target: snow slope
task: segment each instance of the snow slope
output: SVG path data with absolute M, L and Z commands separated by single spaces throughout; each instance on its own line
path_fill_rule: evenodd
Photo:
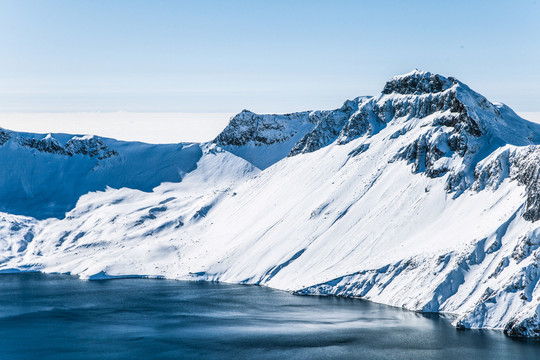
M 211 144 L 191 145 L 200 151 L 195 167 L 183 166 L 185 173 L 178 181 L 164 183 L 145 193 L 136 187 L 90 192 L 82 196 L 64 217 L 42 219 L 4 214 L 0 224 L 0 270 L 5 271 L 33 270 L 77 274 L 86 279 L 134 275 L 258 284 L 305 294 L 352 296 L 419 311 L 455 313 L 455 326 L 467 328 L 496 328 L 514 336 L 540 336 L 540 182 L 540 126 L 522 119 L 505 105 L 492 103 L 456 79 L 426 72 L 415 71 L 389 80 L 380 95 L 349 100 L 340 109 L 281 115 L 259 115 L 245 111 L 232 118 L 228 127 Z
M 80 196 L 91 191 L 103 190 L 107 187 L 119 188 L 126 187 L 147 191 L 164 182 L 179 182 L 185 174 L 195 169 L 202 152 L 198 144 L 153 145 L 133 142 L 125 142 L 94 136 L 76 136 L 64 134 L 41 134 L 19 133 L 0 129 L 0 211 L 43 219 L 49 217 L 61 217 L 75 205 Z

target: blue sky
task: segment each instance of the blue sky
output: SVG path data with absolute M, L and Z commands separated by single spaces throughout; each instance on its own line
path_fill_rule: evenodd
M 252 1 L 74 0 L 0 0 L 0 112 L 79 111 L 146 111 L 235 112 L 245 108 L 256 111 L 275 112 L 338 107 L 348 97 L 378 94 L 389 77 L 417 68 L 457 77 L 493 101 L 504 102 L 518 111 L 540 111 L 540 5 L 538 1 L 300 1 Z

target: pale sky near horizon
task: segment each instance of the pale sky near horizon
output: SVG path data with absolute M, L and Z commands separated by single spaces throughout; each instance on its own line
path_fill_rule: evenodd
M 234 113 L 246 108 L 259 112 L 284 112 L 338 107 L 349 97 L 378 94 L 389 77 L 417 68 L 456 77 L 492 101 L 505 103 L 518 112 L 540 112 L 540 3 L 535 0 L 511 1 L 428 1 L 276 0 L 272 1 L 240 0 L 223 1 L 213 0 L 186 1 L 94 0 L 0 0 L 0 112 L 65 112 L 102 111 L 218 113 Z
M 33 113 L 0 113 L 0 127 L 11 130 L 41 134 L 56 133 L 63 133 L 83 135 L 90 134 L 113 138 L 128 141 L 138 141 L 157 144 L 164 143 L 193 142 L 205 142 L 214 139 L 228 123 L 233 113 L 146 113 L 126 112 L 122 112 Z M 521 112 L 517 114 L 526 119 L 540 124 L 540 112 Z

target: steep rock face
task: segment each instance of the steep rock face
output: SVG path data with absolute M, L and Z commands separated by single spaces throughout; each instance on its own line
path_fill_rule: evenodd
M 110 149 L 102 140 L 94 136 L 87 136 L 85 137 L 75 137 L 71 139 L 66 143 L 65 148 L 68 154 L 73 155 L 77 154 L 90 156 L 91 157 L 96 157 L 100 160 L 108 158 L 112 156 L 119 156 L 118 152 Z
M 290 153 L 289 156 L 293 156 L 302 153 L 307 153 L 312 152 L 331 144 L 336 140 L 341 130 L 345 124 L 358 109 L 361 104 L 369 99 L 368 97 L 361 97 L 353 100 L 346 101 L 342 107 L 333 111 L 321 112 L 320 118 L 317 122 L 315 128 L 304 136 L 299 142 L 295 144 Z
M 417 70 L 412 71 L 412 72 L 399 76 L 393 78 L 385 84 L 382 93 L 385 94 L 390 94 L 417 95 L 441 92 L 451 87 L 453 82 L 453 78 L 446 78 L 440 75 L 427 72 L 424 72 Z
M 91 157 L 96 157 L 100 160 L 108 158 L 112 156 L 119 156 L 118 152 L 109 148 L 100 138 L 93 136 L 74 137 L 67 141 L 64 146 L 55 138 L 50 133 L 44 137 L 39 139 L 33 136 L 16 136 L 16 142 L 21 146 L 37 150 L 37 151 L 46 153 L 71 156 L 76 155 L 83 155 Z M 0 135 L 0 147 L 9 141 L 13 134 L 2 129 Z
M 261 115 L 245 110 L 232 118 L 227 126 L 216 138 L 213 142 L 217 145 L 250 162 L 262 170 L 287 156 L 295 144 L 307 133 L 313 129 L 319 120 L 326 113 L 320 111 L 295 113 L 280 115 Z
M 512 319 L 505 327 L 504 332 L 508 335 L 512 337 L 520 337 L 527 338 L 529 337 L 536 338 L 540 337 L 540 320 L 539 316 L 536 312 L 535 314 L 527 318 L 521 320 L 517 318 Z
M 413 165 L 411 169 L 413 173 L 423 172 L 430 177 L 439 177 L 451 170 L 451 174 L 447 179 L 446 187 L 449 192 L 456 191 L 461 192 L 470 185 L 470 172 L 476 164 L 475 154 L 479 152 L 485 144 L 479 138 L 487 132 L 476 115 L 472 110 L 478 105 L 467 106 L 460 98 L 460 92 L 469 90 L 464 88 L 456 81 L 453 86 L 441 92 L 418 97 L 407 102 L 390 100 L 393 108 L 397 109 L 395 116 L 413 119 L 425 119 L 424 125 L 427 129 L 412 142 L 402 148 L 392 160 L 404 160 Z M 495 108 L 491 115 L 495 117 L 500 117 Z
M 377 133 L 386 126 L 386 122 L 388 119 L 388 108 L 381 108 L 372 100 L 367 102 L 345 123 L 338 136 L 337 143 L 343 145 L 348 143 L 362 136 L 366 135 L 370 136 Z
M 253 143 L 257 146 L 268 145 L 285 142 L 296 135 L 300 127 L 307 124 L 313 124 L 317 122 L 318 112 L 306 112 L 278 115 L 259 115 L 247 110 L 244 110 L 232 118 L 226 128 L 215 138 L 215 143 L 221 146 L 241 146 L 249 143 Z
M 11 132 L 5 130 L 1 128 L 0 129 L 0 146 L 4 145 L 6 142 L 10 140 L 12 136 Z
M 482 135 L 480 126 L 474 117 L 468 114 L 466 104 L 460 99 L 459 92 L 472 92 L 469 88 L 454 79 L 450 80 L 439 75 L 434 75 L 428 72 L 415 72 L 394 78 L 387 83 L 382 94 L 369 100 L 350 120 L 343 129 L 340 135 L 339 144 L 345 144 L 365 134 L 374 135 L 390 121 L 422 120 L 430 117 L 431 124 L 424 123 L 423 126 L 431 125 L 431 127 L 453 127 L 456 134 L 464 132 L 477 137 Z M 403 134 L 407 130 L 407 125 L 399 131 Z M 400 133 L 394 133 L 392 138 L 397 138 Z M 436 86 L 432 84 L 445 84 L 445 86 Z M 415 126 L 414 122 L 408 126 Z M 433 79 L 438 79 L 435 83 Z
M 35 149 L 38 151 L 43 152 L 54 154 L 65 155 L 69 154 L 59 142 L 49 134 L 41 139 L 30 138 L 26 138 L 22 137 L 18 138 L 18 141 L 22 146 Z
M 525 186 L 526 200 L 524 206 L 523 217 L 527 220 L 533 222 L 540 220 L 540 145 L 531 145 L 526 147 L 515 147 L 507 146 L 492 154 L 476 167 L 474 173 L 475 181 L 472 185 L 472 190 L 479 191 L 488 188 L 493 191 L 497 190 L 500 184 L 506 179 L 516 181 L 520 184 Z
M 523 216 L 526 220 L 532 221 L 536 221 L 540 220 L 540 146 L 532 146 L 512 154 L 513 156 L 509 158 L 511 166 L 510 174 L 511 178 L 515 179 L 526 186 L 527 199 L 525 205 L 525 210 Z M 505 174 L 506 168 L 501 168 L 499 173 Z

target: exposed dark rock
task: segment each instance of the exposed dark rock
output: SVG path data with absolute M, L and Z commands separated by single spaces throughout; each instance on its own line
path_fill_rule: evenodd
M 87 138 L 74 138 L 68 141 L 65 146 L 66 151 L 69 155 L 73 155 L 77 154 L 86 155 L 92 157 L 97 157 L 101 160 L 113 156 L 118 156 L 119 154 L 117 151 L 109 149 L 100 138 L 93 137 Z
M 504 257 L 499 263 L 496 268 L 495 271 L 491 274 L 490 274 L 489 278 L 497 278 L 498 276 L 509 264 L 510 263 L 508 257 Z
M 338 139 L 338 144 L 342 145 L 347 143 L 366 134 L 370 134 L 374 133 L 376 128 L 371 124 L 376 122 L 372 104 L 369 102 L 361 107 L 349 120 L 344 126 L 340 132 Z M 382 122 L 380 127 L 383 127 L 385 123 Z
M 518 337 L 522 338 L 529 337 L 540 337 L 540 321 L 537 315 L 532 316 L 532 317 L 519 321 L 515 319 L 512 320 L 506 325 L 504 330 L 505 334 L 511 337 Z
M 540 146 L 531 146 L 522 151 L 513 154 L 513 168 L 511 172 L 511 176 L 522 184 L 526 186 L 527 197 L 525 205 L 525 210 L 523 216 L 527 221 L 536 221 L 540 219 Z
M 6 142 L 10 140 L 12 136 L 12 133 L 1 128 L 0 129 L 0 146 L 3 146 Z
M 53 154 L 66 155 L 70 154 L 64 149 L 60 143 L 49 134 L 44 138 L 40 139 L 30 138 L 18 138 L 18 142 L 23 146 L 33 148 L 39 151 Z
M 322 112 L 306 112 L 278 115 L 259 115 L 247 110 L 244 110 L 232 118 L 227 126 L 216 138 L 213 142 L 221 146 L 241 146 L 252 142 L 256 145 L 268 145 L 283 142 L 291 138 L 297 134 L 299 126 L 310 123 L 314 124 L 318 122 Z
M 406 160 L 408 164 L 413 164 L 412 169 L 412 173 L 425 172 L 427 176 L 433 178 L 438 177 L 446 173 L 449 169 L 445 167 L 435 167 L 435 162 L 444 156 L 448 154 L 449 147 L 446 133 L 442 132 L 434 135 L 428 133 L 421 136 L 410 144 L 400 150 L 393 159 L 393 161 L 400 160 Z
M 315 151 L 332 143 L 335 141 L 344 125 L 350 118 L 352 114 L 358 110 L 359 104 L 363 99 L 347 100 L 340 109 L 322 113 L 320 119 L 313 130 L 305 135 L 293 148 L 289 156 L 293 156 L 302 153 L 306 153 Z
M 518 183 L 525 186 L 526 194 L 523 216 L 526 220 L 534 222 L 540 219 L 540 145 L 531 146 L 503 151 L 492 160 L 486 163 L 481 166 L 477 166 L 474 171 L 475 182 L 472 186 L 472 190 L 480 191 L 486 188 L 497 189 L 500 184 L 508 177 L 512 180 L 518 181 Z
M 436 93 L 444 91 L 452 85 L 452 81 L 451 78 L 447 79 L 439 75 L 427 72 L 413 71 L 412 73 L 397 77 L 394 78 L 387 82 L 382 92 L 384 94 L 410 94 L 417 95 L 431 93 Z
M 110 149 L 102 140 L 96 137 L 79 138 L 75 137 L 71 139 L 63 146 L 54 138 L 50 135 L 40 139 L 20 137 L 16 139 L 19 144 L 23 146 L 35 149 L 38 151 L 48 153 L 68 156 L 79 155 L 85 155 L 91 157 L 96 157 L 100 160 L 115 156 L 119 156 L 119 153 L 115 150 Z
M 519 263 L 525 258 L 532 254 L 534 250 L 538 249 L 540 246 L 540 237 L 530 233 L 525 236 L 521 238 L 519 242 L 514 249 L 512 253 L 512 258 Z
M 353 157 L 357 156 L 361 154 L 369 149 L 369 143 L 365 143 L 367 144 L 362 144 L 360 145 L 350 152 L 349 153 L 348 155 Z

